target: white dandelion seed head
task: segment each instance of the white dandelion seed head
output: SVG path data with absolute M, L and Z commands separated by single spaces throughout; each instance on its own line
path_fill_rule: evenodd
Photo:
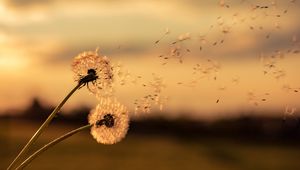
M 129 122 L 129 116 L 128 111 L 125 106 L 121 104 L 114 99 L 107 98 L 103 98 L 93 111 L 91 111 L 88 117 L 88 119 L 89 123 L 93 125 L 91 129 L 91 134 L 98 143 L 107 144 L 114 144 L 122 140 L 126 135 L 128 130 Z
M 102 56 L 98 54 L 98 49 L 94 50 L 96 51 L 89 51 L 81 53 L 75 57 L 71 66 L 72 66 L 72 70 L 74 73 L 74 80 L 78 82 L 84 77 L 88 75 L 88 71 L 92 69 L 93 70 L 95 71 L 97 78 L 93 81 L 87 83 L 87 88 L 88 86 L 89 91 L 97 96 L 106 96 L 111 95 L 112 91 L 113 75 L 113 69 L 110 62 L 106 56 Z

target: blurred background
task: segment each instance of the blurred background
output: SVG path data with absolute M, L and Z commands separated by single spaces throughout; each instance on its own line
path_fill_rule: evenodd
M 0 86 L 0 169 L 5 169 L 60 100 L 76 85 L 71 68 L 73 58 L 83 51 L 94 51 L 99 47 L 99 54 L 108 57 L 120 73 L 115 76 L 114 96 L 130 110 L 132 120 L 127 137 L 120 143 L 110 146 L 97 144 L 88 132 L 83 132 L 74 136 L 46 152 L 32 163 L 27 169 L 209 169 L 300 169 L 299 156 L 300 129 L 299 114 L 300 85 L 299 72 L 300 23 L 298 19 L 300 4 L 297 0 L 284 1 L 234 0 L 143 1 L 131 0 L 98 1 L 94 0 L 81 1 L 35 0 L 2 0 L 0 4 L 0 75 L 2 79 Z M 74 94 L 37 143 L 35 149 L 62 134 L 87 123 L 87 114 L 99 101 L 83 87 Z

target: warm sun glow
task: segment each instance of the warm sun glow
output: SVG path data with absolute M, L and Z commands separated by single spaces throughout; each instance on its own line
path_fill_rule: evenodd
M 0 71 L 1 77 L 12 83 L 1 90 L 6 91 L 10 88 L 19 89 L 12 92 L 11 96 L 17 96 L 24 93 L 24 100 L 28 100 L 34 97 L 40 97 L 50 103 L 55 103 L 64 93 L 66 88 L 70 88 L 75 84 L 71 77 L 70 66 L 72 58 L 83 51 L 92 50 L 99 46 L 101 55 L 106 55 L 114 65 L 122 65 L 123 76 L 122 85 L 116 83 L 116 94 L 131 111 L 135 110 L 136 104 L 145 102 L 143 98 L 151 93 L 151 85 L 155 74 L 162 79 L 166 88 L 160 89 L 166 105 L 153 106 L 152 110 L 159 110 L 162 106 L 166 111 L 175 112 L 179 110 L 189 112 L 196 117 L 218 117 L 218 112 L 229 112 L 243 109 L 256 110 L 276 110 L 283 113 L 286 104 L 295 107 L 299 105 L 296 92 L 300 84 L 297 74 L 300 70 L 296 63 L 299 63 L 298 55 L 299 41 L 299 23 L 296 19 L 299 13 L 292 2 L 280 2 L 265 7 L 264 3 L 252 4 L 252 2 L 232 2 L 229 7 L 226 0 L 220 4 L 214 1 L 195 1 L 188 3 L 177 1 L 156 2 L 140 1 L 136 3 L 91 1 L 85 3 L 78 1 L 73 3 L 56 1 L 42 1 L 26 3 L 15 1 L 6 1 L 0 4 Z M 65 108 L 71 108 L 81 105 L 92 106 L 96 102 L 86 93 L 79 93 L 79 97 L 72 100 Z M 14 101 L 13 97 L 4 104 L 0 104 L 2 109 L 10 109 L 9 101 Z M 271 95 L 264 96 L 265 92 Z M 21 89 L 17 84 L 22 84 Z
M 0 54 L 3 56 L 10 56 L 8 57 L 0 57 L 0 70 L 5 71 L 20 71 L 26 67 L 28 63 L 24 58 L 20 57 L 15 57 L 10 55 L 6 55 Z

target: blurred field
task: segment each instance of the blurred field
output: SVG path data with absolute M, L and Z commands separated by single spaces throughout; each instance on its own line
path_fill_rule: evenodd
M 299 145 L 272 143 L 274 142 L 248 142 L 244 140 L 225 138 L 206 137 L 195 140 L 188 138 L 175 138 L 167 135 L 139 134 L 134 133 L 130 130 L 127 137 L 120 143 L 111 146 L 107 146 L 96 143 L 90 135 L 88 131 L 77 134 L 60 144 L 42 154 L 38 159 L 34 160 L 28 169 L 41 169 L 45 170 L 49 169 L 112 169 L 116 170 L 121 169 L 154 169 L 158 170 L 175 169 L 202 169 L 209 170 L 226 169 L 231 170 L 238 169 L 253 170 L 265 169 L 280 170 L 285 169 L 287 170 L 300 169 L 299 156 L 300 158 L 300 149 Z M 31 122 L 12 121 L 2 120 L 0 124 L 0 169 L 5 169 L 13 158 L 38 127 L 38 125 Z M 75 126 L 56 124 L 52 125 L 48 130 L 46 135 L 42 136 L 37 144 L 39 146 L 44 145 L 48 140 L 77 127 Z

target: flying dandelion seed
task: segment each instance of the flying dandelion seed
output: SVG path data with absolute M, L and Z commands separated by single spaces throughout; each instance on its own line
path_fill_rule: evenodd
M 100 56 L 98 53 L 98 49 L 95 50 L 97 51 L 89 51 L 81 53 L 79 55 L 75 57 L 71 66 L 72 66 L 72 70 L 74 73 L 74 79 L 76 82 L 83 83 L 83 86 L 86 85 L 90 92 L 94 94 L 102 96 L 107 95 L 111 95 L 112 89 L 113 77 L 113 69 L 110 63 L 110 62 L 106 56 Z
M 182 34 L 178 36 L 177 40 L 171 43 L 173 45 L 177 43 L 182 42 L 188 40 L 192 39 L 191 38 L 190 33 L 184 33 L 186 34 Z
M 133 74 L 131 82 L 135 85 L 139 84 L 141 79 L 142 79 L 142 76 L 138 76 L 134 75 Z
M 258 101 L 256 95 L 252 92 L 248 92 L 247 97 L 248 95 L 248 103 L 250 104 L 254 104 L 252 105 L 258 106 Z
M 240 80 L 240 77 L 238 76 L 236 76 L 232 78 L 232 83 L 236 85 L 239 84 Z
M 219 2 L 219 6 L 222 7 L 226 6 L 225 5 L 225 0 L 220 0 Z
M 286 92 L 291 92 L 298 93 L 300 90 L 300 88 L 289 87 L 291 86 L 287 84 L 286 84 L 282 86 L 282 89 Z
M 295 113 L 297 109 L 295 107 L 291 107 L 287 105 L 285 106 L 285 110 L 283 114 L 284 118 L 284 120 L 288 117 L 295 117 Z
M 207 44 L 207 42 L 206 35 L 200 35 L 202 36 L 198 36 L 200 37 L 198 38 L 202 46 L 203 45 Z
M 297 35 L 293 35 L 292 38 L 292 43 L 295 44 L 299 41 L 298 40 Z
M 231 33 L 230 32 L 231 27 L 227 26 L 224 26 L 222 29 L 222 33 L 225 34 Z
M 170 32 L 169 28 L 167 28 L 166 27 L 165 32 L 159 39 L 154 42 L 154 44 L 158 44 L 163 38 L 164 40 L 164 37 L 168 35 Z
M 109 144 L 114 144 L 121 141 L 126 135 L 129 125 L 129 117 L 127 109 L 121 104 L 114 99 L 104 98 L 103 98 L 93 111 L 91 111 L 88 117 L 88 120 L 91 125 L 93 125 L 91 129 L 91 135 L 95 138 L 98 143 Z
M 218 90 L 223 91 L 227 89 L 226 86 L 223 85 L 219 87 Z
M 279 23 L 277 21 L 275 24 L 275 28 L 277 29 L 281 29 L 281 27 Z
M 298 54 L 299 52 L 299 50 L 295 50 L 291 53 Z
M 230 8 L 229 4 L 226 3 L 225 0 L 220 0 L 219 2 L 219 6 L 222 7 Z
M 258 105 L 260 101 L 265 102 L 266 102 L 268 98 L 270 95 L 270 93 L 266 93 L 258 95 L 253 92 L 248 92 L 248 101 L 249 103 L 254 105 L 257 106 L 258 106 Z

